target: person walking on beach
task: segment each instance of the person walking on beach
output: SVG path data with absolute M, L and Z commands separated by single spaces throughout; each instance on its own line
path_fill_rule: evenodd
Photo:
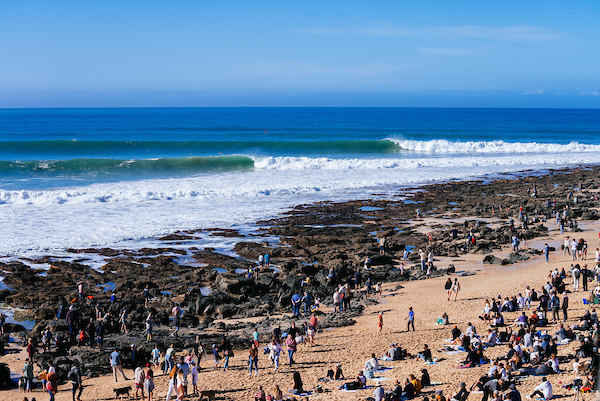
M 455 280 L 452 286 L 452 292 L 454 292 L 455 296 L 454 300 L 456 301 L 457 299 L 458 293 L 460 290 L 460 285 L 457 278 L 455 278 Z
M 405 319 L 405 321 L 408 320 L 407 325 L 407 331 L 410 331 L 410 327 L 412 326 L 414 332 L 415 331 L 414 322 L 414 312 L 412 307 L 409 307 L 409 310 L 408 315 Z
M 252 376 L 252 369 L 254 366 L 255 372 L 255 376 L 259 375 L 258 374 L 258 349 L 256 343 L 252 343 L 251 347 L 249 351 L 249 372 L 248 376 Z
M 381 334 L 382 329 L 383 325 L 383 312 L 381 312 L 379 313 L 378 322 L 378 329 L 377 334 Z
M 550 249 L 548 244 L 546 242 L 544 249 L 545 259 L 546 263 L 549 263 L 549 255 Z
M 447 299 L 449 302 L 452 292 L 453 284 L 451 278 L 449 277 L 446 282 L 445 285 L 445 289 L 447 292 Z
M 123 371 L 122 366 L 121 357 L 117 347 L 115 347 L 115 349 L 110 355 L 110 365 L 112 369 L 113 373 L 114 381 L 117 382 L 117 372 L 121 372 L 120 373 L 124 380 L 128 380 L 125 375 Z
M 78 360 L 73 365 L 70 371 L 68 372 L 67 377 L 72 385 L 72 401 L 81 401 L 81 394 L 83 390 L 82 380 L 82 376 Z M 76 393 L 78 389 L 79 391 L 78 395 L 76 399 Z

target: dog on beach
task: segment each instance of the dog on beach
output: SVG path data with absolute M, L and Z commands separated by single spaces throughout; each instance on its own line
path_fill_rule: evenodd
M 127 395 L 128 398 L 130 398 L 130 395 L 129 395 L 132 388 L 131 386 L 125 386 L 127 387 L 116 388 L 112 390 L 115 392 L 115 399 L 122 397 L 123 395 Z
M 215 397 L 216 392 L 212 390 L 209 391 L 207 390 L 203 391 L 200 391 L 200 396 L 199 400 L 201 401 L 204 400 L 205 397 L 210 401 Z

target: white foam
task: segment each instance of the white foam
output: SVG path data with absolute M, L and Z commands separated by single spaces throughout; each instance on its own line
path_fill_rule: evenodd
M 511 143 L 500 140 L 496 141 L 479 141 L 451 142 L 447 140 L 439 140 L 421 141 L 391 138 L 387 138 L 403 149 L 412 151 L 432 153 L 451 154 L 471 154 L 475 153 L 498 154 L 548 153 L 581 152 L 600 152 L 600 145 L 583 144 L 576 142 L 571 142 L 568 144 L 544 143 L 530 142 L 532 143 Z
M 284 208 L 300 204 L 329 199 L 338 201 L 366 197 L 384 187 L 412 186 L 440 180 L 463 179 L 490 174 L 531 169 L 554 168 L 571 165 L 600 163 L 600 152 L 568 153 L 547 154 L 500 154 L 490 157 L 485 155 L 360 159 L 348 159 L 285 157 L 256 159 L 255 171 L 204 174 L 188 178 L 146 180 L 131 182 L 106 183 L 52 190 L 32 191 L 12 191 L 0 190 L 0 254 L 22 255 L 47 252 L 72 247 L 111 246 L 127 241 L 156 237 L 179 230 L 240 225 L 275 216 Z

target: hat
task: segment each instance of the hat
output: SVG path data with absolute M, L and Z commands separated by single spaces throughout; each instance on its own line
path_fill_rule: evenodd
M 130 346 L 131 348 L 135 348 L 135 344 L 132 343 Z
M 390 346 L 396 346 L 396 343 L 391 343 Z
M 464 382 L 460 382 L 459 385 L 461 387 L 466 387 L 466 383 Z
M 74 306 L 72 304 L 69 308 L 69 310 L 74 310 Z
M 338 363 L 334 366 L 339 367 L 341 367 L 341 365 L 342 364 Z
M 439 389 L 435 391 L 436 396 L 437 395 L 441 395 L 442 394 L 442 390 L 440 389 Z
M 511 388 L 509 389 L 516 390 L 516 388 L 515 384 L 512 384 L 508 387 Z
M 150 367 L 151 365 L 152 364 L 148 363 L 147 362 L 146 367 Z

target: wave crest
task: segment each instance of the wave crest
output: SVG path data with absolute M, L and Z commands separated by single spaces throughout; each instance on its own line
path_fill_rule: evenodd
M 483 154 L 511 154 L 534 153 L 553 153 L 576 152 L 600 152 L 600 145 L 583 144 L 575 141 L 565 144 L 532 142 L 528 143 L 521 142 L 511 143 L 500 140 L 496 141 L 477 141 L 453 142 L 446 140 L 438 140 L 422 141 L 390 138 L 388 139 L 404 150 L 419 152 L 447 154 L 470 154 L 474 153 Z

